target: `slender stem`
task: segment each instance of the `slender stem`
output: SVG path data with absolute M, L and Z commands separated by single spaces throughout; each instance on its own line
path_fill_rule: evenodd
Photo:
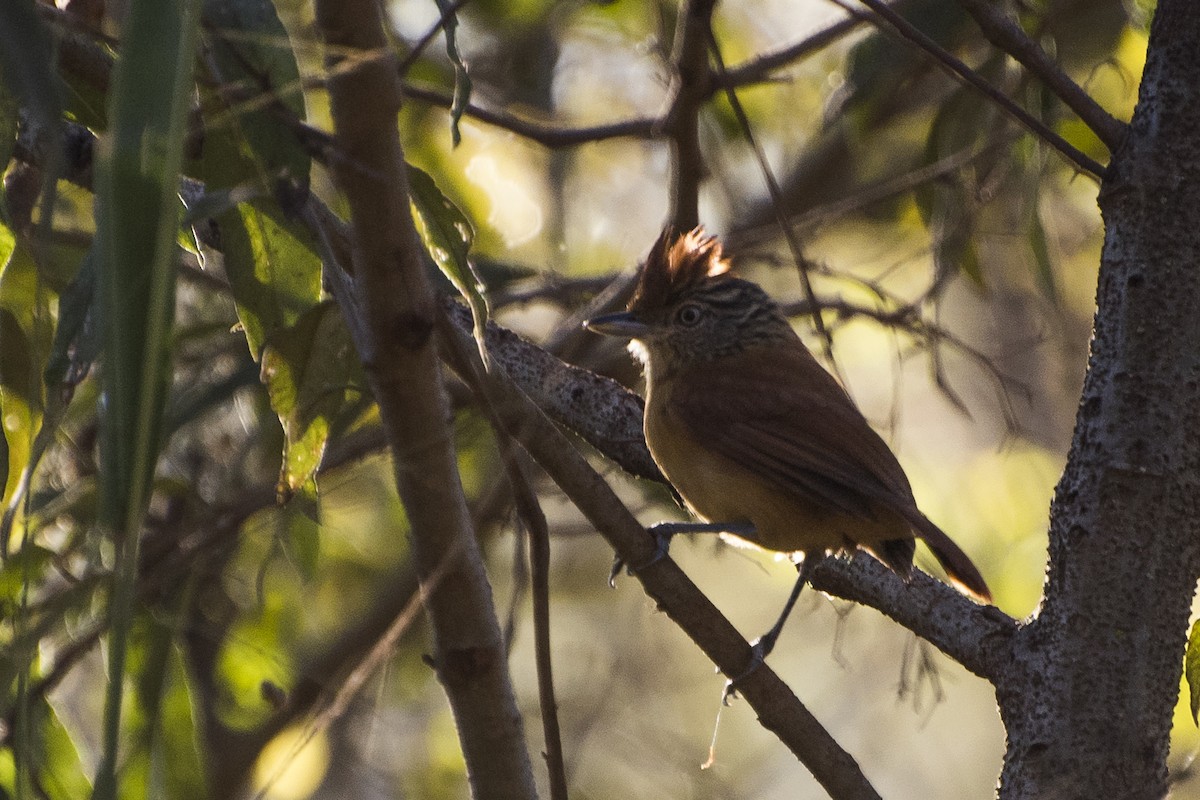
M 841 378 L 834 356 L 832 335 L 825 324 L 816 300 L 810 274 L 813 265 L 804 254 L 786 211 L 782 191 L 763 150 L 755 137 L 748 117 L 733 86 L 726 86 L 725 93 L 741 129 L 753 151 L 767 187 L 775 215 L 797 268 L 804 294 L 812 309 L 810 317 L 821 341 L 824 357 L 831 368 Z M 715 37 L 710 28 L 709 32 L 709 45 L 719 75 L 725 73 L 724 61 Z

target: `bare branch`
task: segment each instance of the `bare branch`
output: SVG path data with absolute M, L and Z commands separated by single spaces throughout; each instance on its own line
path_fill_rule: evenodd
M 849 16 L 798 42 L 771 53 L 764 54 L 745 63 L 719 71 L 713 78 L 713 90 L 750 85 L 768 80 L 771 73 L 787 67 L 808 56 L 831 45 L 866 22 L 871 21 L 871 15 L 856 9 L 847 9 Z
M 511 132 L 552 149 L 571 147 L 614 138 L 629 137 L 648 139 L 661 136 L 662 120 L 655 118 L 642 118 L 588 127 L 571 128 L 536 120 L 506 112 L 487 109 L 472 103 L 466 107 L 464 115 Z M 406 97 L 448 109 L 452 107 L 453 97 L 444 92 L 406 83 L 403 90 Z
M 687 0 L 681 9 L 678 19 L 672 58 L 675 71 L 671 106 L 664 124 L 672 146 L 672 162 L 674 170 L 670 194 L 671 208 L 668 219 L 675 230 L 686 231 L 699 225 L 699 188 L 705 172 L 699 137 L 699 112 L 710 95 L 711 75 L 708 65 L 708 42 L 710 35 L 711 19 L 717 0 Z
M 536 791 L 521 720 L 510 681 L 494 605 L 458 475 L 448 409 L 435 342 L 436 301 L 421 256 L 421 246 L 410 211 L 406 169 L 395 123 L 401 95 L 394 57 L 360 60 L 351 71 L 336 69 L 347 53 L 376 53 L 387 49 L 378 7 L 373 0 L 317 0 L 317 24 L 328 47 L 331 112 L 340 151 L 348 156 L 333 163 L 334 178 L 350 204 L 352 225 L 353 282 L 332 282 L 336 299 L 347 316 L 362 315 L 361 326 L 349 325 L 375 397 L 393 460 L 396 483 L 411 525 L 409 537 L 434 635 L 434 665 L 453 710 L 474 798 L 534 798 Z
M 567 783 L 556 696 L 553 683 L 549 593 L 550 533 L 546 517 L 521 462 L 520 453 L 498 413 L 499 400 L 484 376 L 486 369 L 476 347 L 469 346 L 451 323 L 448 315 L 439 315 L 446 354 L 452 367 L 471 388 L 493 428 L 512 492 L 515 507 L 528 535 L 535 645 L 535 662 L 549 778 L 551 800 L 567 800 Z
M 1036 42 L 1032 40 L 1018 24 L 1003 13 L 998 5 L 982 0 L 957 0 L 974 19 L 987 39 L 998 48 L 1012 57 L 1035 75 L 1081 119 L 1112 152 L 1118 148 L 1126 135 L 1126 125 L 1111 115 L 1064 72 Z

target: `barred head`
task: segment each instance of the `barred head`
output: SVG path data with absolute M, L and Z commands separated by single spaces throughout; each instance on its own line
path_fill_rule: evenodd
M 721 244 L 715 237 L 707 235 L 702 226 L 683 234 L 678 234 L 673 227 L 667 227 L 652 248 L 644 267 L 634 294 L 628 306 L 629 310 L 647 311 L 665 308 L 675 303 L 683 296 L 699 288 L 713 279 L 729 272 L 731 264 L 724 258 Z

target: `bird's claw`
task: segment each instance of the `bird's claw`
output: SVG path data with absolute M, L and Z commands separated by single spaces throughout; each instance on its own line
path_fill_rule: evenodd
M 736 676 L 727 680 L 723 692 L 722 701 L 723 705 L 729 705 L 732 697 L 737 693 L 739 684 L 760 668 L 773 648 L 777 637 L 773 631 L 751 643 L 751 655 L 746 668 Z
M 654 540 L 655 546 L 654 554 L 645 562 L 639 565 L 630 565 L 627 570 L 629 574 L 636 574 L 668 556 L 671 539 L 679 530 L 679 523 L 661 522 L 650 526 L 647 531 Z M 615 588 L 615 582 L 617 577 L 626 564 L 625 560 L 618 554 L 614 560 L 609 576 L 608 583 L 611 588 Z

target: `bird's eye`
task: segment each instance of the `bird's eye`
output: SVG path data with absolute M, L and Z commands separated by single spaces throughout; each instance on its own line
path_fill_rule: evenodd
M 686 304 L 677 310 L 675 315 L 676 321 L 685 326 L 692 326 L 699 322 L 702 316 L 702 310 L 695 304 Z

